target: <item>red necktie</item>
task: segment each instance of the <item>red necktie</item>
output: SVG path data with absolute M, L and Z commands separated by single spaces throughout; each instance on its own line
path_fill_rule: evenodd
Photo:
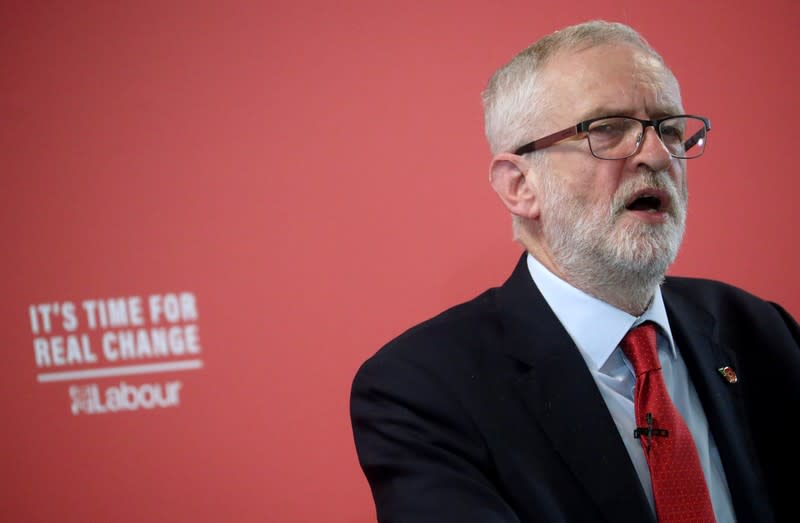
M 649 467 L 657 516 L 660 523 L 685 522 L 714 522 L 715 520 L 708 490 L 692 436 L 683 419 L 671 400 L 664 381 L 657 352 L 655 324 L 646 322 L 627 333 L 621 344 L 621 348 L 633 366 L 636 375 L 635 398 L 636 437 L 640 439 Z

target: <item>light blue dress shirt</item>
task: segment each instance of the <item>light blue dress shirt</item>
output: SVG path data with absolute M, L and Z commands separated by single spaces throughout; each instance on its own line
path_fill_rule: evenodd
M 672 336 L 660 288 L 656 288 L 652 303 L 641 316 L 635 317 L 575 288 L 553 274 L 529 253 L 526 262 L 531 276 L 547 302 L 575 343 L 594 379 L 615 423 L 646 493 L 651 506 L 655 512 L 649 469 L 639 440 L 634 438 L 635 421 L 633 400 L 635 381 L 633 370 L 619 346 L 623 337 L 631 328 L 649 320 L 658 325 L 657 345 L 665 382 L 673 402 L 683 417 L 694 438 L 718 523 L 735 522 L 730 495 L 718 451 L 708 427 L 708 423 L 697 394 L 688 376 L 686 367 Z

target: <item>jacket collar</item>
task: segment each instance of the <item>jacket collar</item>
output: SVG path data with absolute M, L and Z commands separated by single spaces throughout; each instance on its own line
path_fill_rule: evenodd
M 609 521 L 654 521 L 647 499 L 619 434 L 584 360 L 568 334 L 549 307 L 531 278 L 523 254 L 509 279 L 498 291 L 497 304 L 503 323 L 503 350 L 508 356 L 522 364 L 513 384 L 529 411 L 547 435 L 555 449 Z M 628 467 L 620 468 L 619 463 L 629 463 Z

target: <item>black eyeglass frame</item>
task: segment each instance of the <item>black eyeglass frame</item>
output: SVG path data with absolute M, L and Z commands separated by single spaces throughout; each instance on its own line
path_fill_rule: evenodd
M 642 133 L 633 151 L 629 155 L 614 159 L 623 159 L 635 155 L 642 143 L 647 127 L 652 126 L 663 144 L 660 128 L 661 123 L 671 119 L 685 117 L 694 118 L 700 120 L 704 123 L 704 128 L 696 132 L 684 142 L 684 151 L 687 151 L 712 129 L 710 119 L 702 116 L 687 114 L 672 115 L 657 119 L 641 119 L 625 115 L 612 115 L 594 118 L 583 121 L 575 125 L 520 146 L 513 153 L 517 155 L 521 155 L 536 151 L 539 151 L 557 144 L 569 138 L 583 134 L 587 137 L 592 155 L 599 159 L 609 159 L 597 156 L 592 149 L 591 141 L 588 137 L 589 127 L 592 123 L 610 118 L 625 118 L 637 121 L 642 124 Z M 667 149 L 674 158 L 690 159 L 697 158 L 703 154 L 704 150 L 698 155 L 690 157 L 678 156 Z

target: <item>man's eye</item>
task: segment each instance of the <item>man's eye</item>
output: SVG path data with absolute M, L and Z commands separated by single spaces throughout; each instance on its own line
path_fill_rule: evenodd
M 610 136 L 621 134 L 623 134 L 631 127 L 625 122 L 600 122 L 590 128 L 590 132 L 595 135 Z
M 683 139 L 683 129 L 679 127 L 675 126 L 666 126 L 662 125 L 660 130 L 662 137 L 669 137 L 679 139 Z

